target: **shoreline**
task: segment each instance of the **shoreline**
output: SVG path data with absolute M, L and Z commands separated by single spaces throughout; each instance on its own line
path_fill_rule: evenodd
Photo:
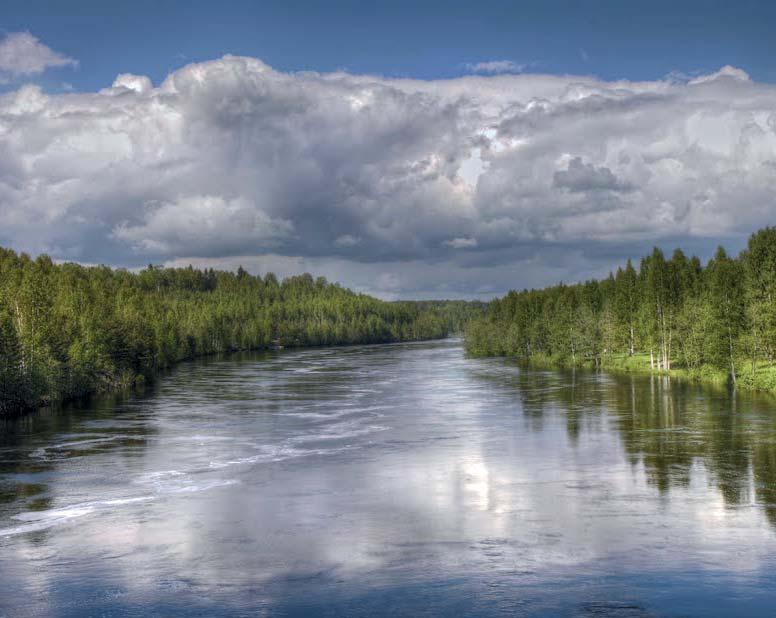
M 6 421 L 25 417 L 36 413 L 42 410 L 52 410 L 87 401 L 92 397 L 124 394 L 129 395 L 163 377 L 175 368 L 188 362 L 221 356 L 225 358 L 241 353 L 288 352 L 303 350 L 331 348 L 343 348 L 363 346 L 378 346 L 419 343 L 457 338 L 461 335 L 448 334 L 443 337 L 439 337 L 378 342 L 371 342 L 313 345 L 275 345 L 244 348 L 204 353 L 181 359 L 148 375 L 144 374 L 136 374 L 132 376 L 121 376 L 114 382 L 104 388 L 97 388 L 66 399 L 54 400 L 46 399 L 37 403 L 14 408 L 10 411 L 0 412 L 0 420 Z
M 648 363 L 649 355 L 645 353 L 637 353 L 632 356 L 626 354 L 602 357 L 598 364 L 593 361 L 572 362 L 543 355 L 535 355 L 528 357 L 500 354 L 475 354 L 467 350 L 467 354 L 475 358 L 504 358 L 516 361 L 521 365 L 536 369 L 561 369 L 565 370 L 582 369 L 588 371 L 602 371 L 617 375 L 625 375 L 667 377 L 678 381 L 731 390 L 741 390 L 768 394 L 776 396 L 776 367 L 760 362 L 756 367 L 755 375 L 753 380 L 751 365 L 749 361 L 736 365 L 737 379 L 734 385 L 728 372 L 706 365 L 693 370 L 681 367 L 664 370 L 651 369 Z M 646 360 L 646 365 L 641 361 Z

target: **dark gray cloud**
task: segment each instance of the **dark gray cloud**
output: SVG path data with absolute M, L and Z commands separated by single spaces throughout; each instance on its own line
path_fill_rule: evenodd
M 757 227 L 772 222 L 776 176 L 776 86 L 752 83 L 743 71 L 730 68 L 689 81 L 603 82 L 590 77 L 531 75 L 470 76 L 440 81 L 395 80 L 363 75 L 277 72 L 257 59 L 230 56 L 181 68 L 156 87 L 146 77 L 124 74 L 102 92 L 52 95 L 28 85 L 0 96 L 0 243 L 31 252 L 47 251 L 57 258 L 132 266 L 155 261 L 289 268 L 299 266 L 384 296 L 490 295 L 508 289 L 603 274 L 637 246 L 673 241 L 706 248 L 725 238 L 739 239 Z

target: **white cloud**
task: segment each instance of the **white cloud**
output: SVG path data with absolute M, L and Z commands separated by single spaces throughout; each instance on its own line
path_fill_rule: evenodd
M 730 78 L 742 81 L 751 81 L 750 76 L 744 71 L 742 69 L 726 65 L 716 72 L 710 75 L 700 76 L 690 81 L 691 84 L 700 84 L 722 78 Z
M 339 247 L 352 247 L 358 245 L 361 241 L 360 237 L 355 237 L 349 234 L 345 234 L 340 236 L 335 239 L 334 244 Z
M 147 77 L 127 73 L 118 75 L 115 79 L 111 88 L 100 91 L 104 94 L 121 94 L 125 92 L 130 91 L 142 94 L 149 92 L 153 88 L 151 80 Z
M 289 221 L 272 218 L 254 204 L 241 197 L 230 200 L 217 196 L 185 196 L 174 202 L 158 204 L 146 204 L 147 213 L 141 223 L 121 222 L 114 228 L 113 235 L 117 239 L 129 242 L 143 251 L 159 254 L 179 254 L 188 252 L 198 255 L 218 255 L 229 252 L 234 243 L 244 245 L 259 253 L 273 247 L 282 240 L 291 237 L 294 225 Z
M 7 81 L 11 78 L 39 74 L 49 68 L 69 66 L 73 67 L 77 66 L 77 61 L 67 56 L 54 51 L 41 42 L 34 36 L 28 32 L 15 32 L 7 35 L 0 42 L 0 80 Z
M 445 241 L 444 245 L 454 249 L 469 249 L 477 247 L 478 244 L 476 238 L 456 238 Z
M 50 94 L 30 85 L 0 96 L 0 244 L 35 253 L 45 250 L 57 258 L 131 265 L 163 260 L 231 259 L 235 256 L 281 256 L 308 266 L 336 260 L 343 283 L 384 281 L 387 294 L 428 292 L 438 296 L 499 292 L 511 286 L 536 285 L 603 273 L 629 255 L 637 258 L 651 243 L 665 241 L 702 251 L 722 240 L 741 239 L 761 225 L 772 224 L 776 209 L 776 86 L 754 82 L 739 70 L 728 68 L 694 81 L 607 82 L 588 77 L 533 75 L 467 76 L 449 81 L 398 80 L 342 73 L 280 73 L 256 59 L 229 56 L 180 68 L 155 87 L 145 76 L 123 74 L 101 92 Z M 434 285 L 431 274 L 444 278 L 444 284 Z
M 527 64 L 522 64 L 509 60 L 493 60 L 474 63 L 468 63 L 464 65 L 467 70 L 474 73 L 492 74 L 511 73 L 521 73 L 527 68 Z

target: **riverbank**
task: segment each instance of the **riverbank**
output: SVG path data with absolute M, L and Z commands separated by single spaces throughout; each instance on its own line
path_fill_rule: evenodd
M 280 280 L 271 273 L 251 275 L 239 267 L 237 272 L 151 266 L 138 272 L 73 264 L 56 264 L 47 256 L 31 257 L 0 248 L 0 415 L 22 413 L 48 402 L 65 402 L 93 393 L 126 389 L 179 362 L 215 353 L 289 347 L 398 342 L 440 338 L 460 328 L 471 317 L 482 314 L 485 306 L 461 301 L 388 302 L 347 289 L 306 273 Z
M 264 346 L 241 348 L 198 354 L 177 360 L 150 373 L 140 373 L 134 374 L 127 372 L 98 384 L 95 387 L 64 398 L 54 399 L 46 397 L 34 403 L 17 400 L 10 402 L 6 400 L 0 401 L 3 405 L 0 409 L 0 419 L 11 419 L 34 413 L 38 410 L 63 407 L 76 402 L 86 402 L 93 396 L 122 395 L 129 395 L 165 376 L 178 366 L 185 363 L 208 358 L 219 357 L 227 358 L 236 354 L 304 350 L 326 348 L 345 348 L 359 346 L 381 346 L 405 343 L 420 343 L 455 338 L 457 334 L 446 334 L 438 337 L 390 340 L 381 342 L 352 342 L 337 344 L 314 345 L 274 344 Z
M 572 362 L 564 358 L 555 358 L 549 355 L 539 354 L 526 358 L 511 356 L 533 368 L 567 369 L 571 368 L 600 369 L 611 373 L 665 376 L 676 379 L 718 387 L 734 387 L 776 394 L 776 366 L 760 361 L 756 363 L 753 371 L 751 361 L 736 363 L 736 379 L 734 385 L 729 372 L 712 366 L 706 365 L 691 369 L 684 367 L 675 367 L 668 371 L 656 369 L 650 366 L 650 356 L 646 353 L 634 353 L 633 355 L 623 354 L 611 354 L 600 357 L 597 362 L 590 360 Z M 501 356 L 509 359 L 509 355 L 484 355 L 488 356 Z M 484 356 L 476 354 L 472 356 Z

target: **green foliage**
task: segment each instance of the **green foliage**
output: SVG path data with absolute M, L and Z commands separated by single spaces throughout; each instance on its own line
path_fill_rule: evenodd
M 179 361 L 205 354 L 272 347 L 377 343 L 438 338 L 460 328 L 471 312 L 483 311 L 463 304 L 386 302 L 348 290 L 307 274 L 288 278 L 281 282 L 271 273 L 262 278 L 249 275 L 242 267 L 235 273 L 188 268 L 170 269 L 150 266 L 137 274 L 105 267 L 87 268 L 73 264 L 54 265 L 47 255 L 34 259 L 0 248 L 0 415 L 44 402 L 62 400 L 95 391 L 132 385 Z
M 492 302 L 486 314 L 470 323 L 466 332 L 466 349 L 474 355 L 509 355 L 533 361 L 550 359 L 555 364 L 603 366 L 632 371 L 660 371 L 708 381 L 730 381 L 757 388 L 776 389 L 776 228 L 767 228 L 752 235 L 745 251 L 737 258 L 732 258 L 720 247 L 704 269 L 697 257 L 688 258 L 678 248 L 668 261 L 658 248 L 642 260 L 637 271 L 630 262 L 606 279 L 573 285 L 560 285 L 541 290 L 510 291 L 505 297 Z
M 488 304 L 484 302 L 476 301 L 446 300 L 429 300 L 427 301 L 399 301 L 403 304 L 415 306 L 423 313 L 427 313 L 439 316 L 444 321 L 449 333 L 459 335 L 464 333 L 467 324 L 473 319 L 483 316 L 487 310 Z

